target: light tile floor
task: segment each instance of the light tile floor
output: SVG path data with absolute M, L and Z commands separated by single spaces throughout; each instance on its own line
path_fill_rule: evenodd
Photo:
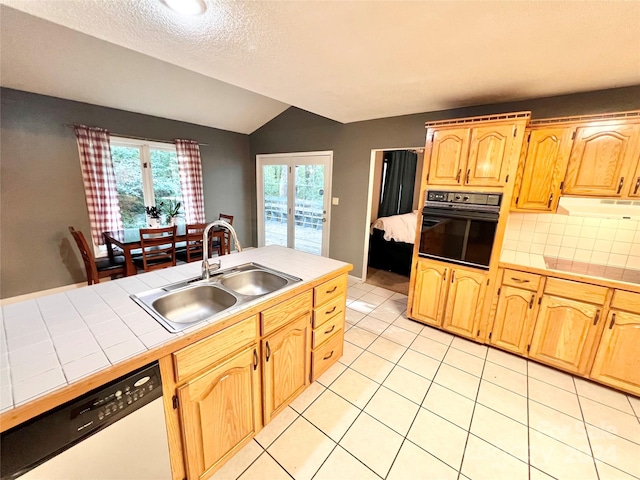
M 406 296 L 350 280 L 348 291 L 344 356 L 256 436 L 250 443 L 214 475 L 214 479 L 368 480 L 461 479 L 518 479 L 623 480 L 640 477 L 640 399 L 488 347 L 480 345 L 406 319 Z

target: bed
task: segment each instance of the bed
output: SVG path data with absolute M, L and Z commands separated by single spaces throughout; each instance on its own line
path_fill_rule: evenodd
M 379 218 L 372 223 L 370 230 L 370 241 L 368 261 L 368 266 L 374 268 L 393 272 L 406 276 L 410 275 L 412 256 L 417 226 L 418 210 L 405 214 Z

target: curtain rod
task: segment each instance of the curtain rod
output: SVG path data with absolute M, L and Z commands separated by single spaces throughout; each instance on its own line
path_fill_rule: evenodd
M 162 143 L 172 144 L 175 142 L 165 140 L 155 139 L 145 137 L 141 137 L 110 132 L 108 133 L 112 136 L 119 137 L 136 140 L 148 141 Z M 62 124 L 66 127 L 73 128 L 77 125 L 71 124 Z M 209 146 L 209 144 L 203 143 L 198 143 L 199 146 Z

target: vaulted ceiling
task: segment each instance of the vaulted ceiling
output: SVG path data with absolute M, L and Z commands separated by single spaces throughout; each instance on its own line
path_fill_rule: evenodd
M 2 86 L 164 117 L 249 134 L 292 105 L 343 123 L 465 106 L 640 84 L 640 1 L 390 1 L 247 1 L 205 0 L 208 8 L 202 16 L 186 17 L 173 12 L 160 0 L 0 0 L 1 53 L 0 80 Z

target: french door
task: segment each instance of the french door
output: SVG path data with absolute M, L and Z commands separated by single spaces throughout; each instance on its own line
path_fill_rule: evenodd
M 332 151 L 326 152 L 313 152 L 261 155 L 256 156 L 257 172 L 257 204 L 258 226 L 258 245 L 263 246 L 275 244 L 323 256 L 329 256 L 329 238 L 332 161 Z

